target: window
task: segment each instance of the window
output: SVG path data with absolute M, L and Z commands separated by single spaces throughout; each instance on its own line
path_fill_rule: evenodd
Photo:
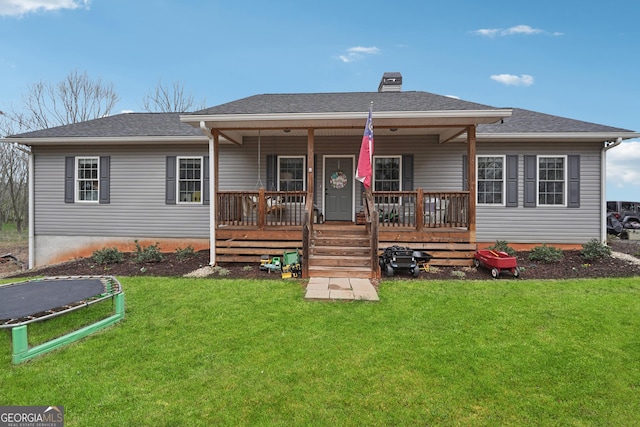
M 374 176 L 373 191 L 401 191 L 401 156 L 385 157 L 378 157 L 374 156 L 374 169 L 373 174 Z M 377 203 L 398 203 L 398 197 L 377 197 L 375 201 Z
M 305 156 L 278 156 L 278 191 L 305 191 Z M 288 197 L 284 202 L 301 202 L 304 197 Z
M 76 201 L 81 202 L 98 202 L 99 198 L 99 157 L 76 157 Z
M 477 156 L 477 204 L 500 205 L 504 205 L 505 171 L 505 156 Z
M 202 185 L 202 157 L 186 158 L 188 157 L 178 157 L 178 203 L 201 203 Z
M 565 192 L 566 174 L 567 170 L 566 165 L 566 156 L 538 156 L 538 204 L 542 206 L 549 205 L 561 206 L 565 205 Z

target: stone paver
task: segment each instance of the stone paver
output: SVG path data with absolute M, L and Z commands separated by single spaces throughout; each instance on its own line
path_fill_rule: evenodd
M 321 278 L 315 277 L 310 279 L 306 289 L 305 299 L 312 300 L 355 300 L 380 301 L 375 289 L 369 279 L 330 278 Z

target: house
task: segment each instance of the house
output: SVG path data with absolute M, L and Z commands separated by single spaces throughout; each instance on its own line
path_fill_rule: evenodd
M 134 241 L 158 243 L 164 251 L 190 245 L 196 249 L 211 249 L 211 262 L 259 262 L 261 254 L 277 254 L 288 248 L 301 249 L 305 276 L 323 274 L 377 276 L 377 248 L 398 244 L 431 252 L 436 265 L 470 265 L 474 249 L 503 240 L 516 248 L 546 243 L 568 248 L 606 237 L 604 192 L 606 151 L 624 140 L 640 136 L 637 132 L 515 108 L 498 108 L 420 91 L 403 91 L 401 73 L 384 73 L 377 92 L 256 95 L 192 113 L 130 113 L 12 136 L 4 140 L 30 146 L 30 263 L 32 267 L 88 255 L 104 246 L 131 249 Z M 372 192 L 368 198 L 361 183 L 353 180 L 369 106 L 373 106 L 374 143 Z

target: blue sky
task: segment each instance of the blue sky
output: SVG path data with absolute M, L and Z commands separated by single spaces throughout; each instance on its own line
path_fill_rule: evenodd
M 189 94 L 211 106 L 260 93 L 375 91 L 384 71 L 400 71 L 403 76 L 403 90 L 421 90 L 500 107 L 518 107 L 632 130 L 640 132 L 640 26 L 637 22 L 640 6 L 638 0 L 618 0 L 614 2 L 539 0 L 533 2 L 458 0 L 435 2 L 417 0 L 404 2 L 325 0 L 321 2 L 288 1 L 148 0 L 0 0 L 0 109 L 17 108 L 30 83 L 61 81 L 71 70 L 86 71 L 91 78 L 113 83 L 121 99 L 115 112 L 142 110 L 142 99 L 161 79 L 166 85 L 178 80 Z M 640 140 L 623 144 L 608 153 L 607 199 L 640 200 Z

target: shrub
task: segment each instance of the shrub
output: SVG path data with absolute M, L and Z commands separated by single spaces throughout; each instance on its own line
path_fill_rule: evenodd
M 176 255 L 178 260 L 182 261 L 192 257 L 195 256 L 195 252 L 193 247 L 190 245 L 185 248 L 180 248 L 179 246 L 176 250 Z
M 119 263 L 123 261 L 124 257 L 123 253 L 118 250 L 118 249 L 114 247 L 112 248 L 105 248 L 98 250 L 94 251 L 92 255 L 92 259 L 95 263 L 100 264 L 112 264 Z
M 563 255 L 563 251 L 561 249 L 544 244 L 541 246 L 537 246 L 532 249 L 529 255 L 529 260 L 534 261 L 539 261 L 545 263 L 552 263 L 557 262 L 562 259 Z
M 137 240 L 134 240 L 136 247 L 134 261 L 138 263 L 142 263 L 161 262 L 163 259 L 162 253 L 161 253 L 159 248 L 158 243 L 144 247 L 139 244 Z
M 582 250 L 580 252 L 581 257 L 585 260 L 588 261 L 596 260 L 602 258 L 611 257 L 611 248 L 598 240 L 594 238 L 582 246 Z
M 498 240 L 495 245 L 489 247 L 488 249 L 496 251 L 504 252 L 511 256 L 515 256 L 516 255 L 516 251 L 512 248 L 509 246 L 507 241 L 504 241 Z

